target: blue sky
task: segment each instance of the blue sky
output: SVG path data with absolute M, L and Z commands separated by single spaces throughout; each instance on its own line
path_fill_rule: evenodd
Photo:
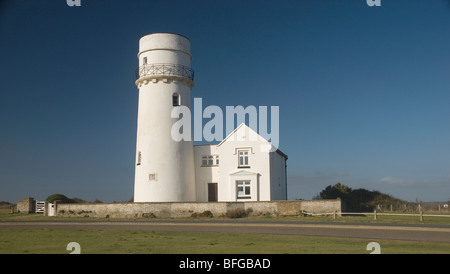
M 39 1 L 2 1 L 0 8 L 0 200 L 15 202 L 27 196 L 44 199 L 50 194 L 59 193 L 92 201 L 98 199 L 107 202 L 129 200 L 133 194 L 135 147 L 138 91 L 134 83 L 139 38 L 152 32 L 174 32 L 190 37 L 196 81 L 190 97 L 202 97 L 204 107 L 218 104 L 224 111 L 226 106 L 280 106 L 280 149 L 288 155 L 288 199 L 310 199 L 328 185 L 340 182 L 354 188 L 377 190 L 411 202 L 417 199 L 425 201 L 447 200 L 450 196 L 450 0 L 381 0 L 382 7 L 368 7 L 365 0 L 258 1 L 254 0 L 200 1 L 81 0 L 81 7 L 68 7 L 65 0 Z

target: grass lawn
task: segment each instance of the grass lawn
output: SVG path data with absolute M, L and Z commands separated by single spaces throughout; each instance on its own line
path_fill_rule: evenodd
M 76 229 L 72 230 L 4 229 L 0 228 L 0 254 L 12 253 L 31 254 L 49 253 L 54 254 L 67 254 L 71 252 L 66 249 L 68 243 L 75 242 L 80 244 L 82 254 L 178 254 L 338 254 L 367 254 L 371 252 L 365 249 L 369 242 L 375 241 L 380 244 L 382 254 L 430 254 L 441 253 L 450 254 L 450 243 L 403 241 L 329 237 L 286 235 L 201 232 L 158 231 L 94 230 Z M 373 221 L 373 216 L 368 217 L 360 216 L 339 217 L 335 220 L 330 217 L 288 217 L 264 218 L 264 220 L 281 220 L 286 221 L 290 220 L 340 222 L 350 221 L 363 222 L 405 222 L 420 223 L 418 217 L 381 216 L 377 221 Z M 41 220 L 49 220 L 68 219 L 62 218 L 47 217 L 40 215 L 31 215 L 11 214 L 6 210 L 0 210 L 0 221 Z M 449 223 L 450 218 L 433 218 L 424 218 L 424 222 Z M 251 217 L 245 219 L 259 219 Z
M 68 242 L 76 242 L 80 244 L 82 254 L 181 254 L 329 254 L 367 254 L 371 252 L 366 250 L 367 244 L 372 240 L 366 239 L 278 235 L 233 233 L 197 232 L 147 231 L 99 230 L 26 230 L 0 229 L 0 254 L 10 253 L 35 254 L 67 254 L 71 252 L 66 250 Z M 382 254 L 407 254 L 450 253 L 450 244 L 440 243 L 381 240 L 374 240 L 380 244 Z

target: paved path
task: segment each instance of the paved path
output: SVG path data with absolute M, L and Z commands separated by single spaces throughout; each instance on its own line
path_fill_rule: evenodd
M 265 222 L 258 221 L 208 220 L 169 220 L 135 221 L 87 221 L 59 220 L 57 221 L 20 221 L 0 222 L 0 229 L 64 229 L 135 230 L 181 231 L 198 231 L 213 232 L 236 233 L 255 233 L 278 234 L 322 236 L 358 238 L 383 239 L 418 241 L 426 241 L 450 243 L 450 225 L 440 225 L 420 224 L 416 225 L 402 224 L 392 224 L 348 223 L 320 223 L 298 222 L 279 222 L 275 221 Z

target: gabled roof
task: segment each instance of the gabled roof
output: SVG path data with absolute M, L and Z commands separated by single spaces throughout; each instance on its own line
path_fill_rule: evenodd
M 225 138 L 218 144 L 217 143 L 217 147 L 221 146 L 222 144 L 230 138 L 242 127 L 244 127 L 252 132 L 251 134 L 256 134 L 254 135 L 260 138 L 260 140 L 261 140 L 265 142 L 269 145 L 273 145 L 272 144 L 256 132 L 251 128 L 244 123 L 242 123 L 235 129 Z M 282 151 L 278 149 L 275 151 L 287 160 L 288 159 L 288 155 L 282 152 Z
M 245 127 L 250 130 L 255 134 L 257 134 L 254 136 L 257 136 L 261 138 L 261 140 L 265 140 L 269 145 L 271 143 L 269 142 L 256 132 L 251 128 L 244 123 L 242 123 L 235 129 L 225 138 L 217 145 L 218 147 L 222 145 L 225 141 L 235 134 L 241 127 Z

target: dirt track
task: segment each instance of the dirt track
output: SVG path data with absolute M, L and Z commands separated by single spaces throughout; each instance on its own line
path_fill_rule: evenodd
M 230 221 L 176 220 L 134 221 L 80 221 L 64 220 L 62 221 L 26 221 L 0 222 L 0 229 L 64 229 L 123 230 L 188 231 L 200 231 L 234 233 L 255 233 L 278 234 L 303 235 L 357 238 L 384 239 L 398 240 L 421 241 L 443 242 L 450 243 L 450 225 L 408 225 L 353 223 L 330 223 L 284 222 Z

